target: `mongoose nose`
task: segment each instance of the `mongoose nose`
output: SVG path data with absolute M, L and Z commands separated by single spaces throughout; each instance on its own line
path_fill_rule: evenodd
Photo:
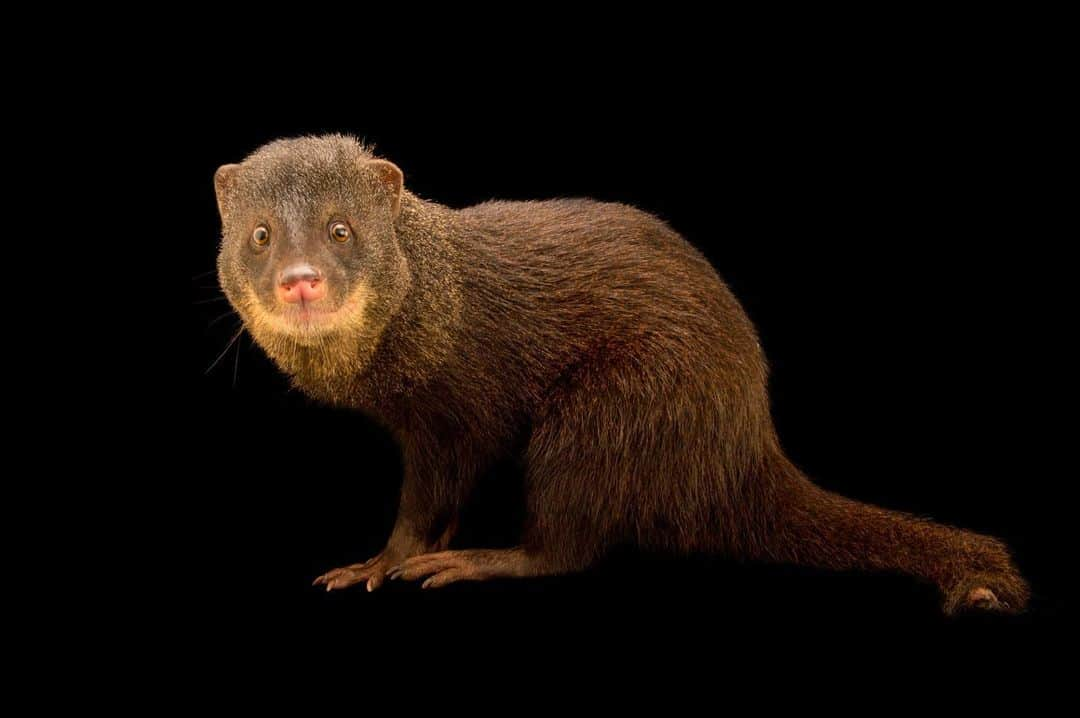
M 326 295 L 326 284 L 320 272 L 316 269 L 307 264 L 297 264 L 286 268 L 281 272 L 277 289 L 277 294 L 280 300 L 287 303 L 303 302 L 307 303 L 317 301 Z

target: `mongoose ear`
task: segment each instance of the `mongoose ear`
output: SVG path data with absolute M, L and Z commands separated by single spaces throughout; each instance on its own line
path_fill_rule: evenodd
M 396 219 L 400 211 L 400 202 L 403 185 L 403 173 L 394 163 L 384 160 L 376 159 L 368 162 L 368 165 L 374 173 L 376 177 L 386 188 L 391 193 L 392 203 L 392 217 Z
M 239 164 L 226 164 L 217 169 L 214 176 L 214 181 L 217 200 L 220 213 L 224 214 L 224 208 L 228 196 L 234 183 L 235 178 L 237 173 L 240 168 Z

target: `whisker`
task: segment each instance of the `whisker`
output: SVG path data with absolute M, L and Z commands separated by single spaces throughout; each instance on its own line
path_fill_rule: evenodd
M 194 281 L 214 273 L 218 270 L 215 269 L 210 270 L 199 274 L 197 274 L 192 277 L 192 281 Z
M 203 304 L 221 301 L 227 301 L 227 297 L 223 296 L 202 300 L 195 301 L 192 303 L 196 305 Z
M 237 379 L 239 362 L 242 344 L 242 339 L 236 343 L 236 354 L 234 362 L 234 367 L 232 385 L 233 390 L 235 390 Z
M 241 323 L 240 327 L 230 340 L 224 349 L 207 369 L 203 374 L 208 374 L 221 360 L 232 346 L 239 338 L 245 329 L 242 323 Z
M 216 317 L 210 321 L 207 325 L 207 329 L 208 329 L 221 320 L 231 315 L 236 314 L 235 310 L 230 309 L 226 312 Z

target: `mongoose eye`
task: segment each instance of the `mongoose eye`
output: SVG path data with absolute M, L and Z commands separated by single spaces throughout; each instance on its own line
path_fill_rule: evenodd
M 349 228 L 345 223 L 338 221 L 331 223 L 330 230 L 330 234 L 333 239 L 338 242 L 343 243 L 349 240 L 351 234 Z
M 258 246 L 264 246 L 268 244 L 270 239 L 269 229 L 264 225 L 258 225 L 254 230 L 252 236 L 252 241 Z

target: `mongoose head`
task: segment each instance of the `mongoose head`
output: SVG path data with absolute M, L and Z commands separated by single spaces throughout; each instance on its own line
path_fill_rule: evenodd
M 223 231 L 218 263 L 219 284 L 255 340 L 289 374 L 303 378 L 351 375 L 361 371 L 372 355 L 383 330 L 400 307 L 409 285 L 409 268 L 394 231 L 403 192 L 403 173 L 392 163 L 376 158 L 353 137 L 331 135 L 276 141 L 262 147 L 240 163 L 219 167 L 214 178 Z

